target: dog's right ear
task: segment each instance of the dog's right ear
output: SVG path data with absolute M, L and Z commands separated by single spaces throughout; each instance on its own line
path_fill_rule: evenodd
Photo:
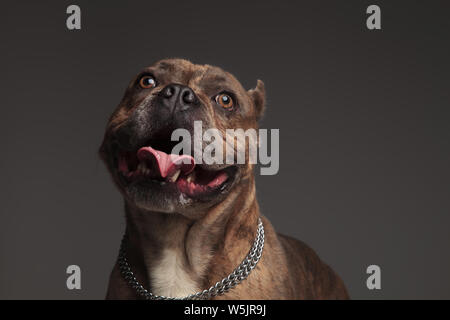
M 261 80 L 257 80 L 257 85 L 254 89 L 248 90 L 248 93 L 254 104 L 255 108 L 256 120 L 262 119 L 261 118 L 264 113 L 265 107 L 265 88 L 264 84 Z

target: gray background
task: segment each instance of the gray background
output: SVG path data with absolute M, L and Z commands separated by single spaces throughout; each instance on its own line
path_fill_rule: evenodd
M 128 81 L 145 66 L 165 57 L 185 57 L 195 62 L 218 65 L 235 74 L 247 88 L 253 87 L 258 77 L 266 83 L 268 105 L 262 128 L 280 128 L 281 144 L 279 175 L 257 177 L 257 191 L 262 210 L 280 232 L 295 236 L 309 244 L 343 277 L 353 299 L 386 299 L 450 298 L 449 171 L 449 5 L 444 2 L 376 1 L 382 8 L 382 30 L 373 32 L 365 28 L 367 1 L 228 1 L 120 1 L 75 1 L 82 8 L 82 31 L 68 31 L 65 26 L 67 1 L 19 1 L 1 4 L 1 135 L 0 298 L 77 299 L 103 299 L 124 226 L 123 203 L 96 154 L 108 116 L 121 98 Z M 72 263 L 82 267 L 82 291 L 67 291 L 65 269 Z M 382 291 L 369 291 L 366 287 L 366 266 L 377 263 L 382 269 Z

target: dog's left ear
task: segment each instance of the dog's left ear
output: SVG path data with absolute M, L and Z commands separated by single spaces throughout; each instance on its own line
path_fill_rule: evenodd
M 264 84 L 261 80 L 257 80 L 257 85 L 254 89 L 248 90 L 248 93 L 252 100 L 254 104 L 255 108 L 256 119 L 258 120 L 261 119 L 265 109 L 265 88 Z

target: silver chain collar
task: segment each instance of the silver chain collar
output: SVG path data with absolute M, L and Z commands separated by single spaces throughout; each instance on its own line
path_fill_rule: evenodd
M 208 299 L 215 296 L 221 295 L 228 291 L 247 278 L 251 271 L 255 268 L 261 257 L 264 245 L 264 228 L 261 220 L 259 217 L 258 224 L 257 235 L 253 244 L 249 252 L 246 257 L 236 269 L 229 275 L 208 289 L 180 298 L 155 295 L 148 291 L 139 283 L 131 269 L 127 259 L 125 246 L 126 242 L 126 236 L 123 237 L 120 248 L 118 260 L 118 263 L 121 274 L 131 287 L 135 289 L 140 296 L 148 300 L 201 300 Z

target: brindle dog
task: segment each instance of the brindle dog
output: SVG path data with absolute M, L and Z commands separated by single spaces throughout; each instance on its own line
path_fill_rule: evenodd
M 131 81 L 121 102 L 109 120 L 100 153 L 125 200 L 127 248 L 128 260 L 139 282 L 153 294 L 174 297 L 182 297 L 206 289 L 230 274 L 243 260 L 255 240 L 258 218 L 262 219 L 265 231 L 265 244 L 261 259 L 248 278 L 226 293 L 213 299 L 347 299 L 348 295 L 342 280 L 305 244 L 290 237 L 277 234 L 269 221 L 261 215 L 256 198 L 253 165 L 249 163 L 229 165 L 191 163 L 192 154 L 170 156 L 174 143 L 170 137 L 174 129 L 183 128 L 193 133 L 194 121 L 201 120 L 203 129 L 216 128 L 225 136 L 225 128 L 256 128 L 265 106 L 265 91 L 263 82 L 258 80 L 256 88 L 246 91 L 234 76 L 217 67 L 206 65 L 197 65 L 183 59 L 165 59 L 145 69 Z M 140 299 L 139 295 L 123 278 L 116 263 L 111 275 L 107 295 L 107 299 Z

